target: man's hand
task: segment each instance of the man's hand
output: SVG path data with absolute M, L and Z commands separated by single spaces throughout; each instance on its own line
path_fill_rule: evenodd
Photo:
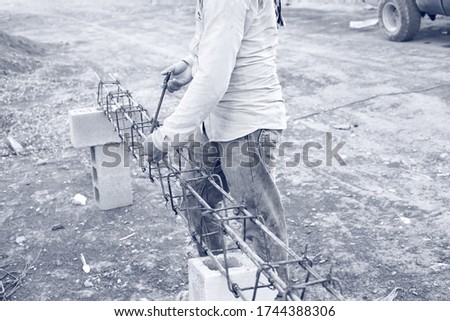
M 157 163 L 161 161 L 161 160 L 168 154 L 158 149 L 154 144 L 152 135 L 149 135 L 145 140 L 143 146 L 144 144 L 144 154 L 148 156 L 148 161 Z
M 167 90 L 172 93 L 179 90 L 184 86 L 191 82 L 193 78 L 192 75 L 192 68 L 185 61 L 181 61 L 165 69 L 161 74 L 165 76 L 170 73 L 172 74 L 171 80 L 169 80 Z

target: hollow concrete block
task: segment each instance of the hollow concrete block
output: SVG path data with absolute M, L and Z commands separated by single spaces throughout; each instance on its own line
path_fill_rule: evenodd
M 92 176 L 94 196 L 95 201 L 98 207 L 103 210 L 108 210 L 131 205 L 133 203 L 132 186 L 129 163 L 129 155 L 123 143 L 116 143 L 91 147 L 92 171 Z
M 217 269 L 212 261 L 209 257 L 191 258 L 188 262 L 189 290 L 189 301 L 229 301 L 242 300 L 236 297 L 228 290 L 227 280 Z M 228 255 L 231 263 L 230 274 L 231 279 L 242 288 L 254 286 L 257 270 L 256 266 L 243 254 L 239 253 L 233 253 Z M 273 301 L 277 292 L 268 288 L 262 288 L 257 291 L 256 301 Z M 244 294 L 248 300 L 252 300 L 253 291 L 245 291 Z M 268 284 L 266 276 L 262 275 L 260 279 L 261 284 Z M 223 255 L 218 256 L 219 261 L 223 262 Z
M 104 114 L 102 110 L 97 108 L 85 108 L 81 109 L 77 109 L 69 111 L 69 116 L 70 136 L 72 145 L 77 148 L 89 147 L 99 145 L 103 145 L 111 143 L 119 143 L 121 142 L 120 138 L 112 125 Z

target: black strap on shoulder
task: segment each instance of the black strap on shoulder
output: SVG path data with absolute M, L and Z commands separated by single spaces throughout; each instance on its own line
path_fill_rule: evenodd
M 282 10 L 282 1 L 280 0 L 274 0 L 276 14 L 277 20 L 278 25 L 281 27 L 285 26 L 284 17 L 283 19 Z

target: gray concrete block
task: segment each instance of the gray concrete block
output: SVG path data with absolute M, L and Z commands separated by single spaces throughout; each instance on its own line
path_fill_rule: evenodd
M 132 205 L 133 201 L 132 189 L 125 186 L 126 182 L 120 181 L 115 181 L 111 180 L 107 183 L 112 183 L 109 185 L 100 185 L 94 184 L 93 187 L 94 197 L 96 205 L 102 210 L 109 210 L 113 209 Z
M 124 148 L 124 143 L 119 144 L 110 144 L 103 146 L 95 146 L 91 147 L 92 168 L 92 178 L 95 203 L 101 210 L 108 210 L 131 205 L 133 201 L 132 184 L 129 163 L 129 154 Z
M 121 141 L 113 126 L 106 117 L 101 109 L 95 108 L 85 108 L 81 109 L 77 109 L 69 111 L 69 120 L 71 143 L 76 148 L 80 148 L 113 143 L 118 143 Z
M 93 166 L 96 166 L 98 170 L 100 175 L 104 172 L 107 173 L 120 173 L 125 171 L 129 174 L 130 162 L 130 155 L 128 149 L 124 143 L 112 143 L 104 145 L 92 146 L 90 149 L 91 153 L 91 158 Z
M 189 290 L 189 301 L 241 301 L 241 298 L 235 298 L 233 294 L 228 290 L 227 280 L 214 266 L 212 260 L 208 257 L 191 258 L 188 262 Z M 237 283 L 241 288 L 254 286 L 257 269 L 255 265 L 242 253 L 233 253 L 228 255 L 232 260 L 232 264 L 230 270 L 230 275 L 233 281 Z M 256 301 L 273 301 L 277 294 L 277 292 L 268 288 L 258 289 Z M 252 291 L 245 291 L 246 298 L 251 299 L 252 295 Z M 263 274 L 260 279 L 263 284 L 269 283 Z M 218 256 L 219 261 L 223 261 L 223 255 Z

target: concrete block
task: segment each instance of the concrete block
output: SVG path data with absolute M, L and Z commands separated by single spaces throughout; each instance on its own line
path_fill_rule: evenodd
M 99 175 L 103 175 L 104 172 L 107 175 L 112 175 L 114 174 L 119 175 L 127 173 L 127 175 L 130 171 L 130 155 L 127 148 L 124 143 L 112 143 L 104 145 L 92 146 L 90 147 L 92 165 L 96 167 Z
M 94 198 L 98 207 L 103 210 L 108 210 L 131 205 L 133 203 L 132 186 L 129 163 L 129 155 L 125 148 L 123 143 L 119 144 L 110 144 L 102 146 L 95 146 L 91 147 L 92 168 L 92 177 L 94 194 Z
M 217 269 L 212 261 L 209 257 L 191 258 L 188 262 L 189 290 L 189 301 L 241 301 L 241 298 L 235 298 L 233 294 L 228 290 L 227 280 Z M 233 253 L 228 255 L 231 262 L 230 275 L 232 280 L 238 284 L 241 288 L 254 286 L 257 269 L 255 265 L 242 253 Z M 273 301 L 278 292 L 267 288 L 263 288 L 258 290 L 256 301 Z M 252 297 L 253 291 L 245 291 L 244 294 L 249 301 Z M 265 276 L 261 275 L 260 281 L 263 285 L 268 283 Z M 223 262 L 223 255 L 218 256 L 219 261 Z
M 85 108 L 83 109 L 77 109 L 69 111 L 69 120 L 71 143 L 76 148 L 80 148 L 121 142 L 120 138 L 112 125 L 104 114 L 102 110 L 97 108 Z

